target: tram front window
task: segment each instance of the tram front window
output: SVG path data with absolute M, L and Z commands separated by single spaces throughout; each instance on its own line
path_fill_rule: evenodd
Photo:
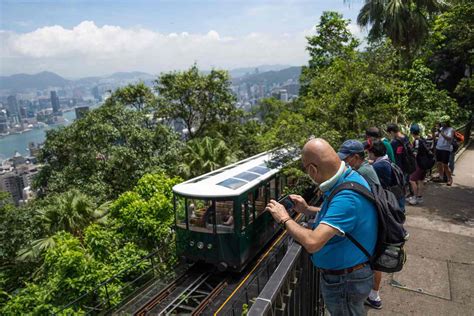
M 193 231 L 207 232 L 208 233 L 213 232 L 213 228 L 212 226 L 214 214 L 214 205 L 212 200 L 191 199 L 187 199 L 187 208 L 189 224 L 189 229 Z
M 216 224 L 216 233 L 229 233 L 233 232 L 234 222 L 233 205 L 233 201 L 218 201 L 195 199 L 187 199 L 187 208 L 189 224 L 189 229 L 192 231 L 196 231 L 210 233 L 214 233 L 214 224 Z

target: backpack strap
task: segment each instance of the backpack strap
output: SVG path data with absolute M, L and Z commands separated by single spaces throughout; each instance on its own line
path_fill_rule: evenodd
M 352 190 L 362 195 L 368 199 L 369 200 L 375 203 L 375 199 L 373 194 L 364 186 L 356 182 L 352 181 L 348 181 L 344 182 L 339 185 L 332 191 L 327 200 L 328 206 L 336 194 L 344 190 Z
M 356 182 L 351 181 L 347 181 L 339 185 L 332 191 L 327 200 L 328 206 L 336 194 L 344 190 L 351 190 L 356 192 L 360 194 L 366 198 L 371 202 L 376 203 L 374 195 L 364 186 Z M 345 236 L 356 246 L 365 254 L 371 262 L 372 257 L 368 251 L 350 234 L 346 233 Z

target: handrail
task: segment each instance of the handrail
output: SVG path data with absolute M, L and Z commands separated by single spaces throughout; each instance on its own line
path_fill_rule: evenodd
M 284 276 L 287 276 L 296 264 L 302 251 L 302 246 L 294 242 L 288 249 L 284 257 L 260 294 L 255 300 L 255 302 L 250 309 L 248 315 L 266 315 L 271 309 L 271 307 L 276 301 L 277 296 L 283 288 L 285 280 Z

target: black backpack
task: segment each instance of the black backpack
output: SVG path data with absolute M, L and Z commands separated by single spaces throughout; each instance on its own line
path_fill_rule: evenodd
M 327 203 L 329 205 L 334 196 L 341 191 L 346 190 L 352 190 L 358 193 L 374 203 L 376 207 L 378 223 L 377 240 L 375 250 L 373 256 L 350 234 L 346 233 L 345 236 L 361 250 L 369 259 L 370 264 L 373 269 L 378 271 L 391 273 L 401 271 L 406 261 L 406 254 L 404 248 L 405 240 L 407 233 L 403 226 L 405 219 L 405 215 L 400 207 L 397 199 L 393 193 L 387 190 L 383 189 L 381 185 L 375 184 L 371 184 L 371 193 L 367 188 L 360 184 L 352 181 L 348 181 L 341 184 L 335 188 L 328 198 Z
M 389 160 L 382 160 L 383 163 L 390 164 L 391 168 L 391 176 L 392 182 L 391 182 L 389 187 L 385 188 L 394 194 L 397 199 L 398 200 L 399 200 L 406 195 L 406 188 L 408 184 L 406 180 L 405 176 L 403 172 L 398 165 L 397 165 Z
M 416 160 L 412 147 L 399 138 L 395 138 L 403 147 L 403 153 L 401 157 L 401 168 L 404 173 L 409 174 L 413 173 L 416 169 Z
M 434 155 L 430 149 L 425 139 L 421 138 L 420 137 L 419 142 L 418 153 L 416 157 L 416 161 L 419 167 L 424 170 L 428 170 L 432 169 L 435 163 L 435 160 Z

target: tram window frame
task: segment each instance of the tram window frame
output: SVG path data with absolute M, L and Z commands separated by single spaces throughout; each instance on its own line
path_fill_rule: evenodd
M 228 198 L 224 199 L 219 199 L 213 200 L 215 204 L 214 211 L 214 230 L 216 234 L 230 234 L 235 233 L 239 222 L 240 221 L 236 219 L 236 207 L 238 207 L 238 202 L 239 201 L 234 198 Z M 224 225 L 220 223 L 217 223 L 217 207 L 218 209 L 217 203 L 230 203 L 228 202 L 232 203 L 231 211 L 231 215 L 233 218 L 233 223 L 230 225 Z M 225 229 L 223 230 L 224 227 L 228 228 L 232 228 L 231 230 L 229 229 Z
M 268 197 L 267 182 L 262 182 L 255 188 L 254 192 L 258 194 L 254 194 L 254 220 L 255 220 L 263 214 L 266 206 L 268 203 Z M 257 210 L 257 201 L 259 202 L 263 202 L 263 208 L 261 211 Z M 259 198 L 262 194 L 260 193 L 263 193 L 263 200 L 259 199 L 257 199 L 257 195 Z
M 187 198 L 182 196 L 177 195 L 175 194 L 174 196 L 173 203 L 175 214 L 175 226 L 177 227 L 184 228 L 189 231 L 189 223 L 187 207 Z M 182 227 L 183 223 L 178 223 L 178 220 L 182 220 L 179 218 L 179 214 L 180 210 L 178 210 L 178 203 L 177 199 L 181 199 L 184 204 L 183 208 L 184 214 L 184 226 L 186 227 Z
M 276 177 L 273 177 L 269 179 L 267 183 L 268 183 L 269 198 L 268 201 L 271 199 L 276 200 L 278 199 L 277 184 Z M 273 183 L 273 191 L 272 188 L 272 181 Z M 272 194 L 273 192 L 273 196 Z

